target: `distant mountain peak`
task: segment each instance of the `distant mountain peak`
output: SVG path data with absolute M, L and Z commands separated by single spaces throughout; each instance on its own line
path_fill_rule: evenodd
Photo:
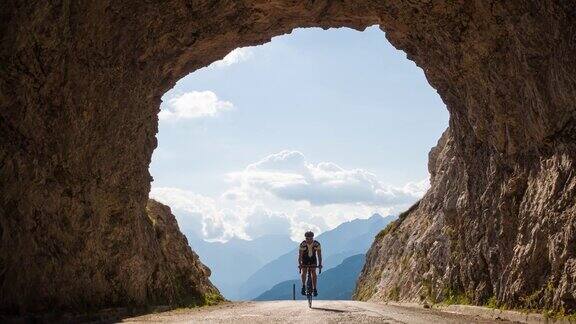
M 379 214 L 368 218 L 360 218 L 345 222 L 339 225 L 335 228 L 324 232 L 318 235 L 317 240 L 323 245 L 323 266 L 326 271 L 338 265 L 346 258 L 359 254 L 364 254 L 370 248 L 375 236 L 395 217 L 383 217 Z M 251 299 L 257 297 L 277 284 L 287 280 L 298 279 L 298 273 L 295 269 L 298 250 L 296 244 L 292 250 L 280 256 L 264 265 L 247 279 L 240 288 L 240 299 Z
M 290 236 L 285 234 L 267 234 L 265 235 L 264 235 L 253 238 L 253 240 L 262 240 L 279 239 L 290 239 Z

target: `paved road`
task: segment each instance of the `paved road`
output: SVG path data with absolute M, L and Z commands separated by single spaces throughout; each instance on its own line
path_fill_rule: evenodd
M 473 317 L 440 311 L 436 309 L 425 309 L 421 307 L 409 307 L 352 301 L 315 301 L 312 309 L 308 308 L 306 301 L 272 301 L 268 302 L 242 302 L 226 303 L 214 306 L 191 309 L 182 309 L 166 312 L 125 319 L 124 322 L 139 323 L 161 322 L 188 323 L 315 323 L 448 323 L 495 323 L 495 322 L 477 317 Z

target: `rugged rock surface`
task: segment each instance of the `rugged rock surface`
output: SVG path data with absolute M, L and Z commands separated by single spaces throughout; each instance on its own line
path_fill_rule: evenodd
M 514 1 L 459 0 L 447 1 L 364 0 L 356 1 L 180 0 L 160 1 L 41 1 L 5 0 L 0 8 L 0 310 L 14 312 L 106 307 L 115 305 L 144 304 L 165 299 L 161 281 L 149 287 L 143 281 L 159 263 L 160 248 L 149 251 L 153 239 L 145 210 L 150 184 L 148 166 L 154 146 L 160 97 L 182 76 L 221 58 L 235 47 L 259 44 L 299 26 L 363 28 L 378 23 L 391 42 L 422 67 L 431 85 L 437 89 L 450 111 L 450 129 L 432 155 L 433 187 L 417 208 L 407 215 L 398 227 L 373 247 L 359 290 L 367 292 L 372 279 L 379 284 L 362 298 L 383 299 L 396 286 L 398 298 L 415 299 L 423 286 L 430 287 L 431 295 L 443 288 L 466 294 L 476 303 L 494 295 L 500 303 L 574 310 L 575 280 L 574 182 L 576 69 L 576 4 L 572 1 L 538 0 Z M 401 276 L 389 276 L 382 272 L 400 261 L 414 266 Z
M 51 292 L 51 298 L 35 299 L 39 304 L 31 304 L 20 313 L 44 310 L 85 311 L 106 306 L 128 306 L 137 307 L 159 305 L 187 306 L 204 304 L 223 299 L 218 291 L 209 281 L 210 269 L 201 263 L 198 257 L 190 247 L 185 236 L 180 232 L 176 219 L 167 206 L 153 200 L 149 200 L 146 207 L 146 214 L 139 218 L 136 229 L 118 225 L 117 234 L 133 241 L 135 251 L 129 251 L 113 240 L 102 239 L 109 249 L 105 251 L 96 251 L 92 248 L 93 253 L 102 254 L 107 251 L 110 259 L 106 265 L 98 264 L 93 269 L 80 267 L 80 260 L 75 260 L 79 265 L 60 269 L 59 273 L 90 277 L 92 281 L 90 287 L 81 294 L 77 292 L 83 288 L 74 286 L 61 286 L 55 291 Z M 97 259 L 88 254 L 74 256 L 85 258 L 86 264 Z M 116 272 L 99 272 L 99 267 L 105 268 L 117 266 Z M 33 296 L 19 295 L 21 303 L 28 302 Z M 131 284 L 128 301 L 126 294 L 127 283 Z M 65 283 L 70 284 L 83 281 L 71 279 Z M 20 280 L 19 273 L 11 274 L 16 280 Z M 101 300 L 100 294 L 105 294 L 109 300 Z M 46 280 L 64 280 L 57 277 L 53 277 Z M 83 300 L 73 300 L 79 296 L 83 296 Z M 91 297 L 94 304 L 86 304 Z M 52 262 L 59 262 L 54 256 Z M 134 253 L 137 257 L 129 256 Z
M 146 289 L 157 299 L 151 302 L 187 305 L 202 305 L 219 299 L 223 299 L 219 292 L 209 280 L 211 272 L 209 268 L 201 263 L 197 254 L 191 249 L 186 238 L 180 231 L 175 217 L 171 212 L 170 208 L 150 198 L 146 207 L 147 214 L 153 228 L 155 239 L 152 246 L 144 247 L 148 250 L 156 252 L 153 275 L 148 280 Z
M 430 154 L 429 166 L 432 186 L 423 199 L 401 216 L 399 220 L 379 235 L 368 254 L 366 263 L 354 297 L 365 300 L 415 300 L 436 302 L 446 300 L 459 303 L 497 304 L 501 306 L 553 310 L 566 313 L 575 311 L 576 305 L 576 196 L 575 159 L 573 143 L 562 147 L 560 152 L 544 156 L 525 155 L 513 164 L 501 156 L 490 155 L 476 156 L 476 160 L 467 162 L 455 153 L 457 142 L 448 129 Z

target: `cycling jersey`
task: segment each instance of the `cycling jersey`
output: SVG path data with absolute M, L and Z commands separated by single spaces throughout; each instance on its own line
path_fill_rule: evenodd
M 302 261 L 303 265 L 317 265 L 317 257 L 316 259 L 317 251 L 321 251 L 321 246 L 319 242 L 315 240 L 312 243 L 308 244 L 305 239 L 300 245 L 299 250 L 300 248 L 300 253 L 302 253 Z

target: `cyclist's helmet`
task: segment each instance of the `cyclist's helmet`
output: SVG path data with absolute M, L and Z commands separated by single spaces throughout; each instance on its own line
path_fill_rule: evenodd
M 306 238 L 311 237 L 311 238 L 314 237 L 314 233 L 311 231 L 307 231 L 305 234 L 305 236 Z

